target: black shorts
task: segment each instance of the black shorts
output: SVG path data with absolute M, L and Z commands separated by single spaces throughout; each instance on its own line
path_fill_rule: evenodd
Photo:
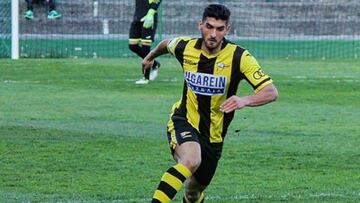
M 209 185 L 215 173 L 221 155 L 223 143 L 211 143 L 207 137 L 203 136 L 185 120 L 175 120 L 175 122 L 173 118 L 174 126 L 175 136 L 171 136 L 171 132 L 167 132 L 169 142 L 172 153 L 174 153 L 175 148 L 176 144 L 180 145 L 185 142 L 190 141 L 194 141 L 199 143 L 201 148 L 201 163 L 199 167 L 193 175 L 199 183 L 205 186 Z
M 153 28 L 149 28 L 147 29 L 143 27 L 143 22 L 137 21 L 133 21 L 131 24 L 129 36 L 129 39 L 140 40 L 151 40 L 153 43 L 155 35 L 157 26 L 157 21 L 155 20 Z

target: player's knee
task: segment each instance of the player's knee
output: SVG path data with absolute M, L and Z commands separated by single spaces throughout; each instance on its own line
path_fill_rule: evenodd
M 201 162 L 201 157 L 199 156 L 190 156 L 192 157 L 188 157 L 182 160 L 182 164 L 186 166 L 190 171 L 195 172 L 198 167 L 200 166 Z

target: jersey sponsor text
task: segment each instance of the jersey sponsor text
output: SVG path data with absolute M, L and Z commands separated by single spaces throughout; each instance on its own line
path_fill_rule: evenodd
M 225 93 L 226 83 L 226 77 L 224 76 L 219 76 L 203 73 L 194 73 L 189 71 L 185 71 L 184 75 L 188 86 L 189 87 L 197 94 L 210 96 L 213 95 L 220 95 Z

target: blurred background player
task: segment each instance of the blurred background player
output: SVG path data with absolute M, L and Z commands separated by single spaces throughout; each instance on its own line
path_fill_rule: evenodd
M 132 23 L 131 24 L 129 38 L 129 49 L 135 53 L 143 59 L 151 50 L 151 45 L 154 40 L 155 35 L 157 26 L 157 11 L 162 0 L 136 0 L 135 5 L 135 11 Z M 152 69 L 147 70 L 144 72 L 144 76 L 140 80 L 136 81 L 136 84 L 148 84 L 149 80 L 154 80 L 157 76 L 160 65 L 159 61 L 155 61 Z
M 27 10 L 24 17 L 27 19 L 31 20 L 34 18 L 33 5 L 34 3 L 38 4 L 43 3 L 46 1 L 48 2 L 49 10 L 48 15 L 48 19 L 56 19 L 61 17 L 61 16 L 56 10 L 56 1 L 54 0 L 25 0 L 27 4 Z

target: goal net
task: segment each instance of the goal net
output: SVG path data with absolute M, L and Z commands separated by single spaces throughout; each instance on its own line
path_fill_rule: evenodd
M 8 59 L 11 55 L 11 0 L 1 0 L 0 3 L 0 58 L 4 57 Z
M 211 3 L 224 3 L 231 11 L 231 31 L 226 38 L 248 49 L 257 57 L 270 58 L 310 58 L 321 59 L 344 58 L 354 59 L 360 57 L 360 0 L 320 0 L 316 1 L 300 0 L 226 0 L 189 1 L 163 0 L 159 12 L 159 21 L 155 44 L 165 38 L 186 35 L 196 37 L 200 36 L 197 26 L 205 6 Z M 47 57 L 56 58 L 75 58 L 80 57 L 103 58 L 126 57 L 134 56 L 128 49 L 128 34 L 134 11 L 135 0 L 62 0 L 57 2 L 57 10 L 63 17 L 55 21 L 47 19 L 48 8 L 46 3 L 34 4 L 34 20 L 26 20 L 23 16 L 26 9 L 25 1 L 20 1 L 20 15 L 19 19 L 20 35 L 20 57 L 41 58 Z M 9 48 L 9 32 L 10 0 L 1 0 L 0 7 L 1 28 L 0 26 L 1 42 L 0 57 L 8 57 Z

